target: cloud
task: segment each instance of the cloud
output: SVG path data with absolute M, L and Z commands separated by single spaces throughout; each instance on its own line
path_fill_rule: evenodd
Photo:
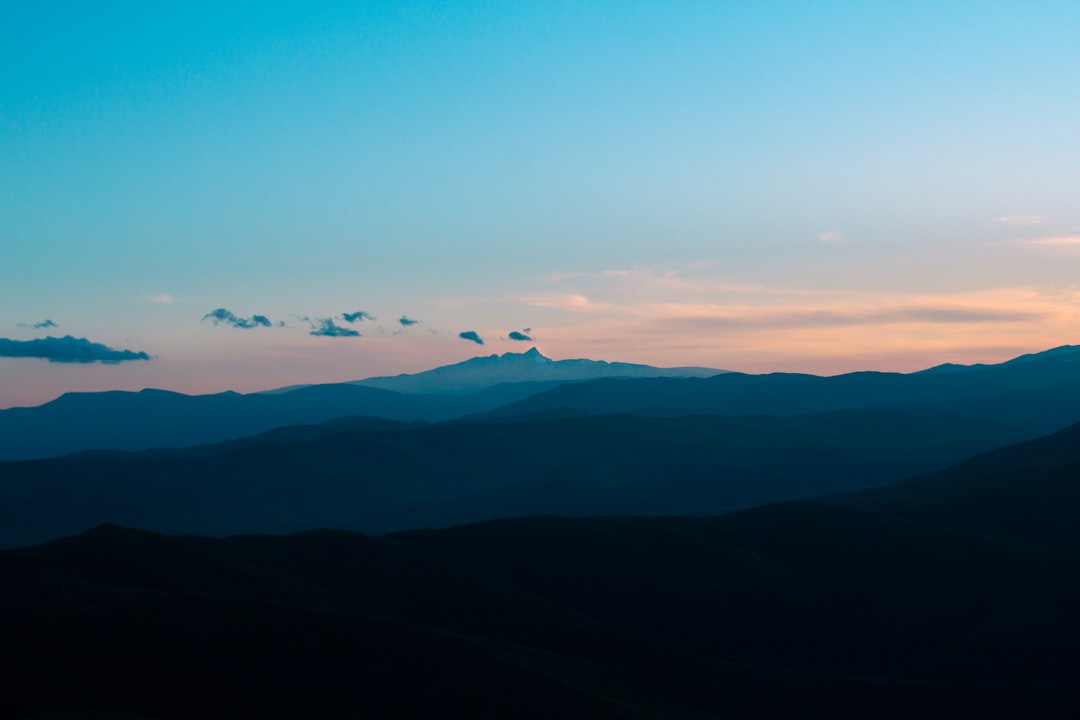
M 342 314 L 343 319 L 347 322 L 354 323 L 365 320 L 370 320 L 374 321 L 375 317 L 364 311 L 357 311 L 351 313 L 347 312 Z
M 17 323 L 17 327 L 24 328 L 42 329 L 55 328 L 59 326 L 49 318 L 43 321 L 35 323 L 27 323 L 21 322 Z
M 115 364 L 121 362 L 139 360 L 150 360 L 151 356 L 146 353 L 127 350 L 117 350 L 99 343 L 94 343 L 84 338 L 75 338 L 69 335 L 62 338 L 51 337 L 26 341 L 22 341 L 0 338 L 0 357 L 12 357 L 39 358 L 58 363 L 95 363 Z
M 174 299 L 173 295 L 165 293 L 167 294 L 161 294 L 150 296 L 143 298 L 145 301 L 158 304 L 170 305 L 174 303 Z
M 476 331 L 468 331 L 460 332 L 458 335 L 459 338 L 473 342 L 480 345 L 484 344 L 483 340 Z
M 789 329 L 893 325 L 898 324 L 929 324 L 934 325 L 996 323 L 1021 323 L 1038 321 L 1045 318 L 1045 312 L 993 308 L 933 306 L 886 306 L 873 308 L 853 308 L 827 307 L 811 309 L 781 308 L 740 308 L 718 309 L 712 312 L 692 312 L 655 321 L 667 327 L 713 331 L 741 328 L 754 329 Z
M 581 311 L 588 311 L 602 308 L 583 294 L 576 293 L 548 292 L 521 296 L 519 300 L 529 306 L 564 310 Z
M 1017 215 L 1013 216 L 1007 216 L 995 218 L 993 222 L 1017 226 L 1034 226 L 1046 224 L 1048 220 L 1047 216 L 1041 215 Z
M 532 341 L 531 337 L 522 332 L 516 331 L 511 331 L 509 334 L 509 339 L 517 341 Z
M 312 323 L 312 329 L 309 334 L 313 336 L 330 337 L 358 337 L 361 335 L 358 331 L 336 325 L 332 318 L 320 318 Z
M 1054 236 L 1030 239 L 1020 241 L 1021 244 L 1043 246 L 1070 247 L 1080 246 L 1080 235 L 1060 235 Z
M 398 321 L 402 326 L 411 326 L 417 324 L 422 321 L 409 318 L 403 314 Z
M 828 231 L 817 236 L 818 241 L 825 245 L 834 245 L 841 244 L 844 238 L 843 233 L 836 231 Z
M 219 308 L 210 312 L 203 316 L 202 321 L 211 320 L 214 325 L 222 324 L 223 323 L 237 328 L 246 329 L 250 329 L 258 327 L 272 327 L 276 324 L 264 315 L 254 315 L 249 318 L 238 317 L 232 312 L 224 308 Z M 276 326 L 282 327 L 284 323 L 280 322 Z

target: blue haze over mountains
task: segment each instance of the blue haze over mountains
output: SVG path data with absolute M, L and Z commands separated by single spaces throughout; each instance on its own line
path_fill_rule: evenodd
M 275 393 L 190 397 L 156 391 L 67 396 L 46 406 L 5 412 L 0 421 L 33 425 L 137 444 L 189 425 L 209 435 L 295 418 L 261 433 L 204 445 L 127 451 L 101 448 L 62 457 L 0 462 L 0 611 L 4 619 L 0 718 L 65 717 L 297 717 L 354 714 L 369 717 L 823 718 L 1014 717 L 1074 718 L 1079 710 L 1080 587 L 1080 348 L 1064 347 L 992 366 L 943 366 L 912 374 L 860 373 L 831 377 L 790 374 L 576 379 L 502 383 L 474 392 L 478 365 L 548 364 L 528 355 L 471 360 L 456 393 L 404 392 L 355 384 L 304 387 Z M 425 375 L 378 380 L 423 388 L 455 374 L 453 365 Z
M 1072 718 L 1080 706 L 1077 686 L 1080 588 L 1077 478 L 1080 474 L 1079 424 L 1048 437 L 982 455 L 942 473 L 886 488 L 810 502 L 776 504 L 712 518 L 524 518 L 381 536 L 324 530 L 287 536 L 171 537 L 109 525 L 33 548 L 0 551 L 0 594 L 6 625 L 1 718 L 96 707 L 94 718 L 132 717 L 100 712 L 123 707 L 152 718 L 335 715 L 346 709 L 371 717 L 494 717 L 511 710 L 514 717 L 680 718 L 1015 717 Z M 175 693 L 178 677 L 191 689 Z
M 708 377 L 724 371 L 704 368 L 659 368 L 643 365 L 586 360 L 550 360 L 533 348 L 527 352 L 485 356 L 416 374 L 374 378 L 350 383 L 293 387 L 243 395 L 233 392 L 196 396 L 151 389 L 138 392 L 70 393 L 40 407 L 0 410 L 0 460 L 39 458 L 95 449 L 135 450 L 156 447 L 178 447 L 242 437 L 284 425 L 319 423 L 341 416 L 360 415 L 402 421 L 441 421 L 487 411 L 566 382 L 577 382 L 608 377 Z
M 841 376 L 713 374 L 699 368 L 670 370 L 583 361 L 550 361 L 535 352 L 484 357 L 413 376 L 375 379 L 371 382 L 412 389 L 405 393 L 356 383 L 304 387 L 281 392 L 190 397 L 161 391 L 68 395 L 41 407 L 3 411 L 0 418 L 6 456 L 85 451 L 69 457 L 0 463 L 0 545 L 13 546 L 63 536 L 106 521 L 163 532 L 226 535 L 242 532 L 289 532 L 326 527 L 382 532 L 529 515 L 700 515 L 887 484 L 942 469 L 978 453 L 1059 430 L 1078 419 L 1080 348 L 1065 347 L 992 366 L 943 367 L 912 374 L 856 373 Z M 496 384 L 472 393 L 484 379 L 528 378 L 538 367 L 542 380 Z M 441 385 L 458 394 L 415 392 Z M 554 373 L 575 380 L 562 383 L 550 379 Z M 663 377 L 678 371 L 695 377 Z M 662 377 L 624 377 L 631 372 Z
M 165 391 L 70 393 L 42 406 L 0 410 L 0 460 L 43 458 L 96 449 L 133 450 L 212 443 L 264 432 L 279 426 L 318 423 L 346 416 L 378 417 L 390 420 L 437 422 L 480 415 L 505 418 L 536 415 L 628 413 L 661 416 L 700 414 L 739 415 L 761 414 L 782 415 L 905 405 L 1004 423 L 1021 439 L 1051 432 L 1073 422 L 1080 397 L 1080 347 L 1066 346 L 997 365 L 943 366 L 912 374 L 866 372 L 827 377 L 786 373 L 751 375 L 699 368 L 653 368 L 649 366 L 581 360 L 550 361 L 535 351 L 486 356 L 418 374 L 376 378 L 344 384 L 305 386 L 264 393 L 191 396 Z

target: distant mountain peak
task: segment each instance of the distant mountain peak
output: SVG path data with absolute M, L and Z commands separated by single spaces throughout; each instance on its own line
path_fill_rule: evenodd
M 465 361 L 414 374 L 368 378 L 354 384 L 406 393 L 425 394 L 469 394 L 479 392 L 500 384 L 513 383 L 545 383 L 578 382 L 602 378 L 625 377 L 705 377 L 726 372 L 722 370 L 692 367 L 684 368 L 659 368 L 647 365 L 627 363 L 615 363 L 586 359 L 554 360 L 545 356 L 534 346 L 522 353 L 511 352 L 474 357 Z
M 558 362 L 544 356 L 535 346 L 522 353 L 508 352 L 504 353 L 500 356 L 496 355 L 491 357 L 496 357 L 500 360 L 513 362 L 518 361 L 545 362 Z

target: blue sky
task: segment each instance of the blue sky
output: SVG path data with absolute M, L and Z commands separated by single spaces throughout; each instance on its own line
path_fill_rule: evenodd
M 914 369 L 946 360 L 994 360 L 1075 340 L 1080 229 L 1080 140 L 1074 125 L 1080 114 L 1080 6 L 1074 3 L 964 2 L 109 3 L 6 3 L 0 9 L 0 173 L 0 338 L 21 342 L 68 335 L 154 358 L 103 365 L 0 356 L 0 406 L 43 402 L 65 391 L 156 386 L 192 392 L 243 390 L 416 370 L 486 352 L 528 349 L 508 336 L 526 327 L 545 354 L 748 370 Z M 273 327 L 238 328 L 202 319 L 218 308 L 273 320 Z M 360 336 L 312 336 L 328 319 Z M 347 324 L 341 314 L 360 310 L 376 318 Z M 471 330 L 485 345 L 459 337 Z

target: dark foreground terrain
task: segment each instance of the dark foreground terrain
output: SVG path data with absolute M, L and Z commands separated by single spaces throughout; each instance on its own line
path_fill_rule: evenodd
M 170 537 L 109 526 L 40 546 L 0 552 L 0 716 L 121 717 L 80 713 L 90 709 L 157 718 L 220 717 L 474 717 L 750 718 L 1075 717 L 1080 707 L 1080 619 L 1079 426 L 1050 437 L 990 453 L 934 476 L 825 502 L 780 504 L 713 518 L 529 518 L 383 536 L 321 531 L 288 536 Z

